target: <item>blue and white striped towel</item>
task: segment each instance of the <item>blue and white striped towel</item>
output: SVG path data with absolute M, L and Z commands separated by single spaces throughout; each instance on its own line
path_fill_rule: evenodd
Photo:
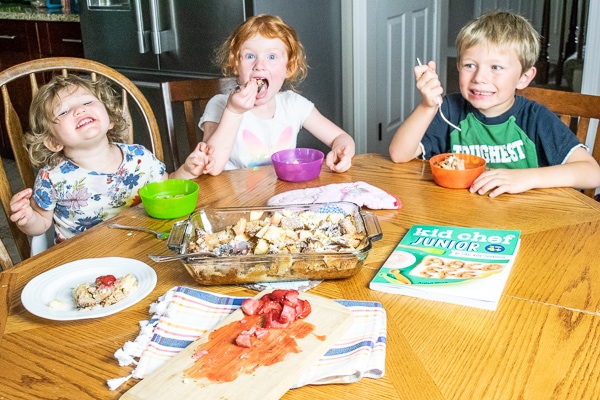
M 151 306 L 150 311 L 153 315 L 150 320 L 140 322 L 141 329 L 138 337 L 132 342 L 128 342 L 114 354 L 121 365 L 137 364 L 131 374 L 126 377 L 112 379 L 106 382 L 112 391 L 130 378 L 142 379 L 199 337 L 212 329 L 224 318 L 240 306 L 245 297 L 232 297 L 184 287 L 174 287 Z M 354 317 L 352 326 L 320 360 L 299 379 L 293 387 L 315 384 L 349 383 L 358 381 L 364 377 L 373 378 L 381 378 L 384 374 L 386 346 L 386 312 L 380 303 L 344 300 L 336 301 L 349 308 Z

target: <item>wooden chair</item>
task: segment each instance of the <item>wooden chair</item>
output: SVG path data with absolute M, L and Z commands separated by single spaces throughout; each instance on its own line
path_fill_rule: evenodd
M 164 82 L 161 83 L 164 107 L 167 125 L 167 132 L 170 148 L 168 150 L 173 161 L 173 170 L 176 170 L 181 164 L 177 140 L 178 135 L 176 131 L 173 104 L 182 104 L 184 110 L 188 148 L 188 152 L 192 150 L 202 138 L 201 132 L 198 126 L 199 121 L 207 102 L 215 95 L 221 93 L 227 93 L 237 85 L 235 78 L 209 78 L 207 79 L 198 79 Z
M 600 120 L 600 96 L 590 95 L 572 92 L 554 90 L 537 87 L 528 87 L 516 93 L 546 106 L 553 112 L 557 114 L 564 123 L 571 128 L 581 142 L 586 143 L 588 133 L 588 129 L 591 119 Z M 600 124 L 599 122 L 596 132 L 592 150 L 592 155 L 596 161 L 600 162 Z M 594 197 L 595 189 L 587 189 L 583 191 L 587 196 Z
M 14 265 L 12 260 L 7 249 L 6 248 L 1 238 L 0 239 L 0 271 L 5 271 L 13 267 Z
M 129 123 L 127 143 L 134 143 L 134 131 L 132 122 L 130 104 L 134 104 L 137 111 L 145 124 L 144 129 L 136 130 L 135 143 L 139 143 L 144 131 L 146 136 L 145 141 L 158 159 L 165 160 L 157 121 L 149 103 L 140 90 L 126 77 L 117 71 L 100 63 L 80 58 L 58 57 L 33 60 L 10 67 L 0 72 L 0 88 L 2 95 L 6 131 L 23 187 L 33 187 L 35 177 L 35 173 L 24 146 L 23 136 L 24 130 L 22 121 L 28 121 L 28 115 L 19 115 L 17 108 L 23 114 L 27 114 L 27 110 L 23 110 L 15 107 L 11 97 L 16 100 L 18 105 L 25 98 L 28 105 L 33 95 L 38 92 L 38 87 L 48 81 L 52 75 L 59 74 L 66 75 L 70 73 L 89 76 L 94 80 L 100 75 L 104 76 L 121 91 L 124 114 Z M 14 223 L 10 223 L 10 228 L 22 259 L 29 257 L 31 251 L 28 239 L 17 227 Z M 0 198 L 5 214 L 10 215 L 9 202 L 13 193 L 8 185 L 0 185 Z M 6 183 L 6 175 L 3 168 L 0 176 Z M 28 89 L 22 91 L 23 86 Z

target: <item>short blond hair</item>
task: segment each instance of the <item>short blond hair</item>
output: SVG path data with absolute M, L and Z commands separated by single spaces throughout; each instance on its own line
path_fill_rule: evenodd
M 298 38 L 295 30 L 287 24 L 278 16 L 262 14 L 249 18 L 235 30 L 217 50 L 216 61 L 225 76 L 239 76 L 239 69 L 241 54 L 241 47 L 243 43 L 257 35 L 272 39 L 280 39 L 284 44 L 287 54 L 287 77 L 286 81 L 292 88 L 303 81 L 307 75 L 308 66 L 304 49 Z
M 46 139 L 53 139 L 51 127 L 56 120 L 53 110 L 53 102 L 61 91 L 66 89 L 75 90 L 80 87 L 88 91 L 104 104 L 113 127 L 107 131 L 107 136 L 110 143 L 124 142 L 128 124 L 123 116 L 123 112 L 119 96 L 106 78 L 100 76 L 94 81 L 82 76 L 70 74 L 66 76 L 59 75 L 55 76 L 45 85 L 40 88 L 32 100 L 29 113 L 30 131 L 25 136 L 25 145 L 32 163 L 35 167 L 56 166 L 65 157 L 62 150 L 55 152 L 47 148 L 44 143 Z
M 499 49 L 504 50 L 513 49 L 516 53 L 522 67 L 522 73 L 534 66 L 538 58 L 540 50 L 540 45 L 539 34 L 527 19 L 520 15 L 515 13 L 502 11 L 494 11 L 482 15 L 469 23 L 462 28 L 457 36 L 455 44 L 459 61 L 464 51 L 472 47 L 481 43 L 486 43 Z

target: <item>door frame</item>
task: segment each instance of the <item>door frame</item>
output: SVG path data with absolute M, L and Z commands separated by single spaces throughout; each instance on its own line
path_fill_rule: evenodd
M 374 99 L 369 98 L 369 82 L 373 83 L 376 79 L 375 69 L 368 57 L 368 47 L 369 39 L 374 40 L 377 21 L 369 20 L 376 16 L 376 12 L 368 12 L 368 6 L 372 8 L 378 6 L 378 2 L 371 0 L 354 0 L 341 2 L 342 27 L 342 61 L 344 66 L 342 70 L 343 118 L 343 127 L 354 139 L 356 146 L 356 154 L 362 154 L 367 152 L 367 142 L 369 135 L 375 132 L 369 132 L 369 113 L 374 113 Z M 438 14 L 434 19 L 437 25 L 436 29 L 439 33 L 447 26 L 448 8 L 445 0 L 435 1 Z M 440 54 L 439 63 L 440 78 L 445 84 L 446 60 L 446 49 L 439 40 L 431 45 L 441 46 L 439 49 L 433 49 L 433 54 Z

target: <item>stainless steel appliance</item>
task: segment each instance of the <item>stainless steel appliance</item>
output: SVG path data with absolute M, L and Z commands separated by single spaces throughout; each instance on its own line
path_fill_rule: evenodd
M 220 76 L 219 68 L 213 64 L 214 51 L 248 16 L 267 13 L 279 15 L 296 30 L 306 50 L 310 69 L 308 78 L 300 88 L 302 94 L 315 103 L 322 113 L 339 125 L 342 121 L 341 68 L 341 0 L 119 0 L 79 0 L 80 17 L 85 57 L 101 62 L 118 70 L 133 80 L 148 98 L 153 107 L 162 132 L 166 132 L 159 82 L 171 80 Z M 299 136 L 298 146 L 320 148 L 324 150 L 322 145 L 308 133 Z M 187 148 L 183 140 L 180 148 Z M 183 117 L 175 119 L 183 122 Z
M 167 73 L 171 75 L 218 75 L 219 71 L 212 62 L 213 50 L 246 18 L 247 9 L 251 9 L 251 1 L 237 0 L 203 0 L 199 1 L 151 0 L 85 0 L 80 12 L 81 26 L 86 58 L 94 59 L 125 72 Z

